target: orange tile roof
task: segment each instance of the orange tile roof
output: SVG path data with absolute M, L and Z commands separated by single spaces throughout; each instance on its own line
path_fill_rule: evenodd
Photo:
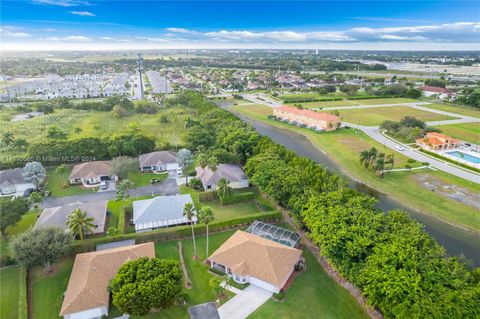
M 278 287 L 284 283 L 293 270 L 294 266 L 298 261 L 302 252 L 301 250 L 289 247 L 253 234 L 239 230 L 233 235 L 209 257 L 209 260 L 220 264 L 232 269 L 233 273 L 244 276 L 248 275 L 266 282 Z
M 436 138 L 448 139 L 452 142 L 459 142 L 460 140 L 453 138 L 450 136 L 443 134 L 435 132 L 430 132 L 426 134 L 426 137 L 429 138 L 431 137 Z
M 116 274 L 118 270 L 125 262 L 143 257 L 155 257 L 155 251 L 153 242 L 140 244 L 79 254 L 76 255 L 74 264 L 60 313 L 61 316 L 104 306 L 109 307 L 109 293 L 107 289 L 110 282 Z
M 323 112 L 318 112 L 310 110 L 300 109 L 299 109 L 295 107 L 285 106 L 282 106 L 275 108 L 280 111 L 294 114 L 317 119 L 325 121 L 336 122 L 340 121 L 340 119 L 336 116 L 335 115 Z

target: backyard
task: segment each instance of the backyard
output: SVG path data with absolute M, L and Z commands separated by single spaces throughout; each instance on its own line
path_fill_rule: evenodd
M 0 289 L 0 318 L 5 319 L 27 319 L 26 296 L 26 274 L 25 269 L 19 266 L 10 266 L 0 269 L 0 285 L 3 289 Z
M 159 174 L 151 173 L 133 172 L 129 172 L 127 176 L 127 178 L 135 183 L 136 187 L 146 186 L 150 185 L 150 181 L 151 179 L 155 179 L 159 180 L 158 183 L 162 182 L 167 179 L 168 175 L 168 173 L 167 172 Z
M 269 119 L 264 115 L 257 113 L 258 107 L 252 108 L 245 106 L 234 106 L 233 110 L 259 121 L 267 123 L 275 127 L 299 133 L 307 137 L 316 146 L 325 152 L 337 163 L 341 166 L 348 175 L 367 184 L 375 189 L 379 189 L 398 200 L 406 206 L 428 215 L 432 215 L 445 221 L 480 233 L 480 217 L 476 207 L 464 203 L 430 190 L 415 180 L 414 176 L 421 174 L 440 177 L 447 185 L 463 187 L 475 193 L 480 193 L 480 185 L 462 179 L 440 171 L 425 170 L 387 173 L 383 179 L 379 179 L 370 171 L 363 168 L 359 163 L 359 151 L 374 146 L 380 151 L 384 151 L 384 146 L 373 140 L 360 131 L 352 129 L 343 129 L 326 133 L 317 133 L 307 129 L 303 129 L 292 125 Z M 385 154 L 394 153 L 395 159 L 395 167 L 404 167 L 407 159 L 403 154 L 386 148 Z M 401 191 L 397 188 L 401 185 Z
M 26 213 L 18 223 L 13 226 L 8 226 L 6 230 L 7 237 L 0 237 L 0 256 L 8 254 L 8 244 L 9 238 L 20 234 L 24 232 L 34 225 L 40 213 L 40 210 L 33 210 Z

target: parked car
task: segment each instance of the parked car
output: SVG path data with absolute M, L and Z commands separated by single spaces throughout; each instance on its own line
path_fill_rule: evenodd
M 400 151 L 404 151 L 406 149 L 404 147 L 396 145 L 395 148 Z
M 103 190 L 107 189 L 107 182 L 105 181 L 101 181 L 100 184 L 100 188 Z

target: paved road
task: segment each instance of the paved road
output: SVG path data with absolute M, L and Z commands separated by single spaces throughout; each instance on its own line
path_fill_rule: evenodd
M 62 206 L 68 205 L 74 203 L 85 203 L 104 200 L 109 200 L 115 198 L 115 191 L 108 191 L 106 192 L 94 192 L 96 193 L 78 195 L 58 197 L 48 197 L 44 200 L 42 204 L 42 208 Z M 129 191 L 129 195 L 137 197 L 138 196 L 163 195 L 173 195 L 178 194 L 179 191 L 175 179 L 171 179 L 169 178 L 162 183 L 157 185 L 152 185 L 140 187 L 136 189 Z
M 242 97 L 246 100 L 253 102 L 253 103 L 265 105 L 271 107 L 277 107 L 282 105 L 282 103 L 271 98 L 261 93 L 257 93 L 259 94 L 243 94 Z
M 218 311 L 221 319 L 242 319 L 246 318 L 264 303 L 272 296 L 272 292 L 266 290 L 253 285 L 251 285 L 243 290 L 236 289 L 232 291 L 237 294 L 224 304 L 218 308 Z
M 133 98 L 137 100 L 140 100 L 141 98 L 141 91 L 140 78 L 137 72 L 134 76 L 133 85 Z
M 480 184 L 480 174 L 473 173 L 456 167 L 449 163 L 426 155 L 405 145 L 390 139 L 381 134 L 378 127 L 363 126 L 355 124 L 344 122 L 344 125 L 359 129 L 378 142 L 389 148 L 398 152 L 397 147 L 402 147 L 406 150 L 400 152 L 404 155 L 414 159 L 419 162 L 428 162 L 435 168 L 470 181 Z

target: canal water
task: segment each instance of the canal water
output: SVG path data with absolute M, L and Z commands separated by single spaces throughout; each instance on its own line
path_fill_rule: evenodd
M 303 135 L 290 131 L 286 131 L 261 122 L 254 121 L 240 114 L 234 114 L 244 121 L 252 125 L 261 135 L 268 136 L 274 141 L 284 146 L 288 149 L 295 151 L 300 156 L 307 157 L 321 164 L 331 170 L 339 173 L 345 176 L 351 187 L 361 192 L 374 197 L 378 200 L 378 207 L 384 211 L 395 209 L 400 209 L 406 211 L 414 218 L 425 226 L 425 230 L 443 246 L 444 246 L 448 254 L 454 256 L 464 256 L 472 261 L 476 267 L 480 267 L 480 237 L 469 232 L 447 224 L 435 218 L 407 208 L 397 201 L 382 193 L 360 182 L 355 181 L 347 177 L 344 171 L 330 158 L 316 147 Z M 228 104 L 224 104 L 219 106 L 228 110 Z

